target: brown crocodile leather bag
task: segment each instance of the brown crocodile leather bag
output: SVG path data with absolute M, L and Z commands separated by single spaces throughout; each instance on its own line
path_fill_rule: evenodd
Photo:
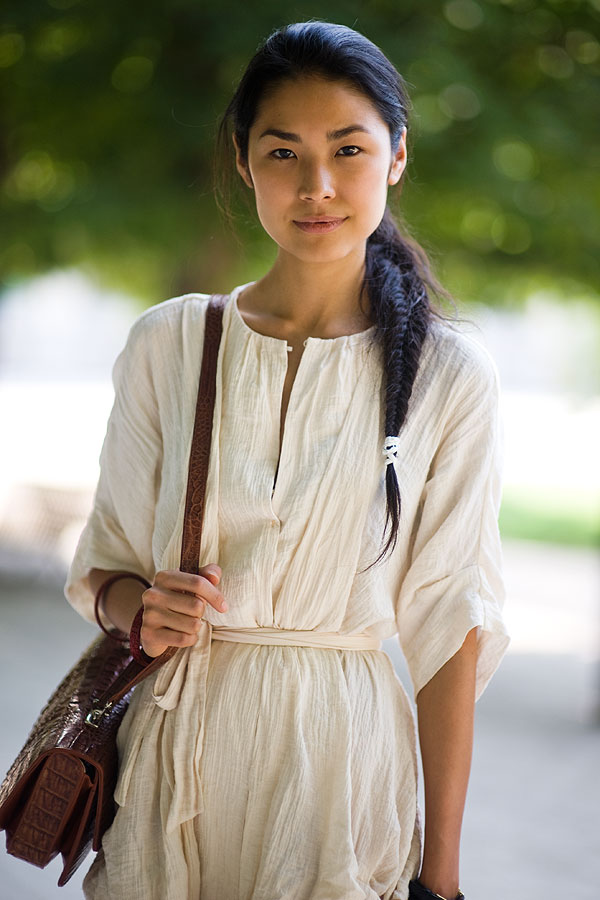
M 6 848 L 9 853 L 42 868 L 61 852 L 64 866 L 57 885 L 65 885 L 91 849 L 99 850 L 103 833 L 116 815 L 113 795 L 118 773 L 116 735 L 135 686 L 155 671 L 176 652 L 176 648 L 169 648 L 149 664 L 143 665 L 133 659 L 127 642 L 101 635 L 93 641 L 53 694 L 34 725 L 29 737 L 0 787 L 0 829 L 6 830 Z M 212 295 L 207 310 L 204 343 L 196 412 L 191 444 L 180 569 L 193 574 L 198 574 L 201 535 L 214 406 L 217 361 L 222 329 L 222 318 L 226 295 Z

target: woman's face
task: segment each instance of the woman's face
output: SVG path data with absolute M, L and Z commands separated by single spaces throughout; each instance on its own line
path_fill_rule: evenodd
M 406 165 L 406 128 L 403 132 L 398 151 L 392 155 L 389 129 L 370 99 L 346 82 L 328 80 L 318 76 L 303 76 L 295 80 L 283 82 L 263 98 L 249 134 L 247 166 L 242 162 L 234 136 L 237 155 L 237 167 L 245 183 L 255 191 L 257 212 L 263 227 L 281 249 L 307 262 L 325 262 L 343 258 L 354 251 L 364 255 L 366 241 L 379 225 L 386 207 L 388 186 L 398 182 Z M 321 222 L 335 216 L 337 224 L 311 224 L 305 220 Z

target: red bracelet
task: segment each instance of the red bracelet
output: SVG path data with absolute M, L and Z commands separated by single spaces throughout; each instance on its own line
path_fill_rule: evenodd
M 144 609 L 143 604 L 138 610 L 133 620 L 129 637 L 131 654 L 138 663 L 145 666 L 152 662 L 154 658 L 147 655 L 143 649 L 141 642 L 141 631 Z
M 102 603 L 105 598 L 107 590 L 117 581 L 126 578 L 131 578 L 143 583 L 147 589 L 151 586 L 147 580 L 138 574 L 130 572 L 121 572 L 108 577 L 99 587 L 95 597 L 94 608 L 94 612 L 96 620 L 101 630 L 111 638 L 119 642 L 127 641 L 127 634 L 118 630 L 109 631 L 103 624 L 100 617 L 100 612 L 102 608 Z

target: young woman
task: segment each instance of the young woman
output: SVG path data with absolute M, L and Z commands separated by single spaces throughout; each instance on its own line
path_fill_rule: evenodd
M 208 294 L 190 294 L 155 305 L 137 320 L 113 371 L 116 395 L 101 456 L 101 474 L 92 511 L 80 540 L 65 589 L 71 604 L 92 621 L 95 592 L 112 573 L 132 573 L 113 584 L 104 599 L 103 620 L 127 632 L 139 607 L 143 606 L 142 647 L 153 658 L 170 645 L 180 649 L 166 665 L 137 689 L 119 733 L 120 768 L 115 819 L 84 882 L 86 897 L 98 900 L 343 900 L 459 897 L 459 840 L 471 758 L 474 705 L 506 651 L 499 534 L 500 462 L 497 373 L 487 353 L 432 310 L 430 293 L 443 294 L 420 247 L 400 232 L 387 206 L 388 189 L 399 184 L 406 169 L 407 99 L 402 78 L 375 44 L 347 27 L 315 21 L 287 26 L 269 36 L 250 62 L 220 125 L 217 160 L 232 152 L 243 188 L 254 198 L 259 221 L 278 247 L 275 262 L 262 278 L 233 288 L 224 309 L 199 576 L 178 571 L 188 461 Z M 411 706 L 380 640 L 398 633 L 416 696 L 425 788 L 424 841 L 417 799 L 416 725 Z

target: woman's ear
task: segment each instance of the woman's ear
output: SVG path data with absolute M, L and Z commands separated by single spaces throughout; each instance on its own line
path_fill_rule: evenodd
M 252 189 L 254 187 L 248 166 L 243 162 L 239 146 L 235 134 L 232 134 L 232 137 L 236 154 L 236 168 L 247 186 Z
M 392 160 L 388 177 L 388 185 L 395 185 L 400 179 L 406 166 L 407 159 L 406 140 L 407 129 L 404 125 L 402 132 L 398 148 Z

